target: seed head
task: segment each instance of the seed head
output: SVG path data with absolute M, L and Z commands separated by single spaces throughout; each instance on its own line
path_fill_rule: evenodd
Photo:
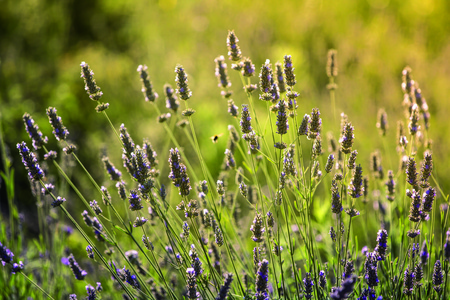
M 326 68 L 327 76 L 330 77 L 337 77 L 338 73 L 337 61 L 336 57 L 337 55 L 337 51 L 333 49 L 330 49 L 328 52 L 327 66 Z

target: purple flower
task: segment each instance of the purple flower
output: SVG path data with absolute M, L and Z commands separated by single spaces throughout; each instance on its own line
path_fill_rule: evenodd
M 33 142 L 33 148 L 36 150 L 48 142 L 48 138 L 46 137 L 43 138 L 43 135 L 39 128 L 35 123 L 31 116 L 27 113 L 23 114 L 23 118 L 25 125 L 26 130 L 28 133 Z
M 37 161 L 35 154 L 30 151 L 25 142 L 17 143 L 17 147 L 22 158 L 22 161 L 24 165 L 28 172 L 28 175 L 32 181 L 37 181 L 43 178 L 44 178 L 44 173 Z

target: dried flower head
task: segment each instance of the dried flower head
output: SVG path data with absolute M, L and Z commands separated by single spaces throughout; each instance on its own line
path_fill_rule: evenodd
M 338 73 L 337 62 L 336 55 L 337 57 L 337 51 L 334 49 L 330 49 L 328 52 L 328 56 L 326 70 L 328 78 L 329 77 L 337 77 Z
M 378 123 L 377 121 L 376 127 L 379 128 L 380 132 L 381 135 L 384 136 L 386 135 L 386 131 L 388 127 L 387 115 L 383 108 L 378 111 Z

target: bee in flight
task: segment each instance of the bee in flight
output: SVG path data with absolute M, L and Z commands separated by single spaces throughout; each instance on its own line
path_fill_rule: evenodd
M 211 139 L 213 143 L 217 143 L 219 138 L 220 137 L 224 134 L 223 133 L 219 133 L 221 134 L 214 135 L 209 138 Z

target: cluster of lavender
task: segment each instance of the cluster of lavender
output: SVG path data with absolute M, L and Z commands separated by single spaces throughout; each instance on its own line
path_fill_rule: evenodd
M 234 126 L 229 125 L 229 137 L 221 172 L 216 181 L 203 163 L 201 151 L 197 152 L 206 180 L 198 181 L 178 143 L 168 151 L 169 174 L 161 177 L 156 152 L 146 139 L 141 145 L 136 145 L 123 123 L 119 131 L 123 165 L 134 183 L 127 184 L 122 173 L 106 155 L 101 158 L 110 181 L 101 187 L 94 182 L 103 201 L 85 201 L 86 209 L 81 215 L 86 226 L 91 228 L 96 239 L 93 243 L 81 226 L 75 224 L 88 243 L 86 252 L 89 259 L 101 262 L 113 278 L 114 284 L 128 299 L 138 295 L 158 299 L 177 299 L 176 290 L 189 299 L 211 299 L 224 300 L 232 294 L 247 299 L 265 300 L 286 297 L 312 299 L 372 299 L 430 296 L 433 291 L 444 298 L 447 291 L 445 276 L 449 273 L 450 250 L 450 229 L 442 240 L 442 249 L 432 249 L 433 241 L 422 225 L 434 217 L 436 190 L 430 183 L 433 167 L 432 153 L 419 124 L 423 120 L 425 129 L 430 128 L 428 107 L 408 67 L 403 72 L 404 103 L 409 122 L 408 131 L 398 122 L 397 147 L 401 161 L 398 174 L 391 168 L 385 177 L 380 150 L 375 150 L 370 157 L 370 165 L 363 177 L 363 163 L 355 147 L 355 127 L 342 112 L 339 140 L 335 140 L 332 133 L 323 134 L 321 112 L 317 107 L 297 121 L 297 99 L 295 70 L 291 55 L 284 56 L 284 62 L 273 65 L 267 59 L 260 69 L 258 85 L 250 83 L 256 69 L 250 58 L 243 56 L 235 32 L 230 31 L 227 38 L 228 56 L 232 63 L 231 68 L 240 72 L 250 104 L 242 104 L 240 112 L 233 99 L 224 56 L 217 56 L 215 73 L 222 96 L 227 100 L 228 111 L 235 121 L 239 121 L 242 139 Z M 65 209 L 66 198 L 54 195 L 54 187 L 39 164 L 37 156 L 23 142 L 17 145 L 30 180 L 42 184 L 42 193 L 53 198 L 52 207 L 58 207 L 75 222 Z M 165 123 L 174 114 L 178 119 L 179 98 L 186 101 L 192 97 L 185 69 L 179 64 L 175 69 L 175 91 L 168 83 L 164 87 L 166 107 L 172 112 L 158 115 L 158 121 L 171 130 Z M 35 151 L 44 147 L 46 160 L 52 160 L 57 166 L 55 151 L 47 151 L 45 145 L 48 141 L 28 113 L 22 117 Z M 65 144 L 64 153 L 75 155 L 75 147 L 67 143 L 68 133 L 54 107 L 49 107 L 47 113 L 55 138 Z M 267 104 L 272 135 L 272 144 L 258 120 L 252 96 L 259 86 L 259 99 Z M 87 93 L 92 100 L 98 101 L 103 94 L 94 79 L 92 71 L 84 61 L 80 66 Z M 145 65 L 138 66 L 145 101 L 155 104 L 158 98 Z M 327 72 L 330 94 L 337 88 L 337 52 L 331 49 L 328 53 Z M 376 240 L 366 230 L 371 222 L 361 221 L 360 210 L 368 216 L 368 202 L 373 202 L 379 222 Z M 331 240 L 323 236 L 318 221 L 317 206 L 326 207 L 333 226 L 329 231 Z M 0 243 L 0 258 L 3 264 L 11 264 L 13 273 L 23 271 L 22 262 L 12 264 L 13 253 Z M 87 275 L 71 253 L 65 260 L 77 280 L 85 280 Z M 380 109 L 376 126 L 382 138 L 387 138 L 388 122 L 386 111 Z M 123 251 L 117 239 L 119 230 L 135 243 L 138 250 Z M 331 186 L 326 203 L 317 201 L 315 194 L 322 182 Z M 360 255 L 354 232 L 361 232 L 357 226 L 361 226 L 368 236 L 357 238 L 376 246 L 371 249 L 366 245 Z M 111 181 L 117 189 L 120 203 L 125 204 L 127 219 L 118 211 L 116 198 L 107 191 Z M 395 215 L 408 218 L 410 230 L 404 234 L 397 229 Z M 398 198 L 403 175 L 406 200 L 410 199 L 409 216 Z M 97 299 L 102 288 L 99 282 L 96 287 L 86 285 L 87 299 Z M 182 200 L 169 192 L 162 183 L 169 178 Z M 416 164 L 417 154 L 423 145 L 425 149 L 420 169 Z M 192 122 L 191 132 L 184 130 L 198 150 Z M 323 158 L 326 135 L 330 153 L 325 164 Z M 248 236 L 248 243 L 254 243 L 253 256 L 244 251 L 249 247 L 243 236 Z M 188 108 L 180 114 L 190 119 L 196 110 Z M 396 234 L 409 237 L 404 244 L 400 244 Z M 96 108 L 98 112 L 106 110 L 108 104 L 101 103 Z M 254 216 L 251 226 L 241 226 L 250 216 Z M 142 239 L 136 240 L 133 233 L 142 229 Z M 117 268 L 114 261 L 124 262 L 124 268 Z M 189 122 L 185 119 L 177 123 L 184 128 Z M 428 261 L 431 256 L 435 261 L 433 271 Z M 175 210 L 182 210 L 185 219 L 181 219 Z M 242 149 L 241 144 L 248 146 L 248 156 Z M 188 172 L 194 180 L 192 189 Z M 233 173 L 236 177 L 234 184 L 230 178 Z M 384 195 L 379 189 L 385 185 Z M 389 289 L 383 286 L 389 280 Z M 224 272 L 233 269 L 235 274 Z

